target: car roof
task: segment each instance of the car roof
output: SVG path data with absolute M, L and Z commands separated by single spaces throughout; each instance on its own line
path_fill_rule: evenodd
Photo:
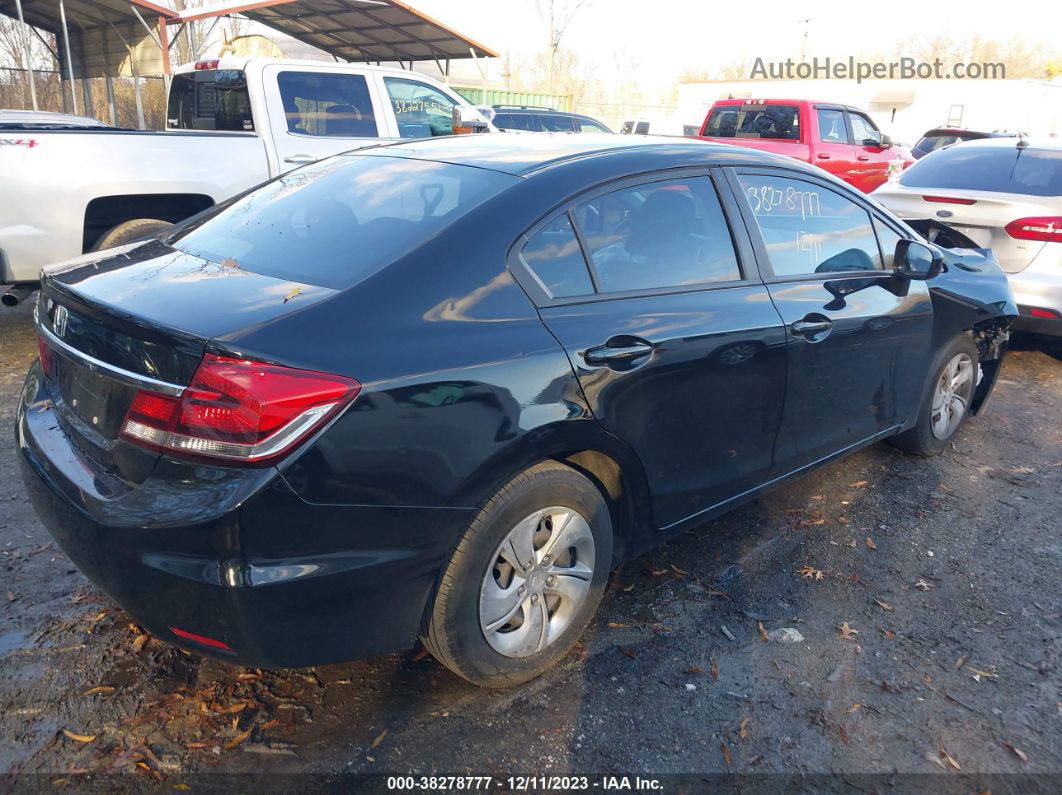
M 1010 137 L 993 136 L 963 142 L 953 146 L 961 146 L 964 152 L 976 147 L 984 148 L 988 147 L 995 148 L 1010 148 L 1016 151 L 1020 148 L 1030 150 L 1041 150 L 1062 151 L 1062 139 L 1040 138 L 1033 139 L 1025 137 L 1014 136 Z M 1026 145 L 1019 147 L 1019 142 Z
M 533 135 L 516 135 L 504 133 L 450 136 L 384 145 L 355 151 L 350 154 L 405 157 L 466 165 L 521 176 L 564 162 L 622 155 L 643 154 L 650 169 L 659 168 L 658 158 L 668 158 L 665 167 L 707 164 L 707 161 L 724 161 L 729 165 L 754 165 L 781 166 L 801 170 L 813 168 L 791 158 L 747 148 L 681 137 L 587 133 L 577 135 L 569 133 L 540 133 Z

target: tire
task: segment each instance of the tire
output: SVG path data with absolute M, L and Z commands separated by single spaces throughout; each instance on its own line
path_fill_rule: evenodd
M 478 513 L 459 542 L 441 578 L 422 632 L 422 641 L 434 657 L 453 672 L 478 685 L 493 688 L 510 687 L 531 680 L 549 669 L 570 651 L 593 617 L 604 591 L 611 566 L 613 535 L 608 506 L 597 486 L 571 468 L 555 462 L 546 462 L 528 469 L 509 481 Z M 518 538 L 516 546 L 534 557 L 516 569 L 514 548 L 507 544 L 510 537 Z M 553 542 L 561 542 L 563 548 L 552 548 Z
M 91 251 L 100 251 L 147 238 L 171 226 L 170 222 L 157 219 L 143 218 L 126 221 L 112 228 L 101 236 L 93 247 Z
M 917 424 L 910 429 L 887 440 L 894 446 L 908 453 L 924 456 L 934 456 L 940 454 L 950 443 L 967 418 L 970 404 L 976 387 L 979 362 L 979 351 L 969 336 L 961 335 L 943 348 L 936 356 L 930 371 L 932 375 L 920 407 Z M 953 394 L 960 402 L 941 400 L 941 391 L 948 379 L 949 372 L 959 378 L 965 371 L 966 377 L 957 388 L 944 391 L 944 397 Z M 951 405 L 953 409 L 950 421 L 945 422 L 947 413 L 940 410 L 945 405 Z M 949 370 L 956 361 L 960 363 L 957 370 Z M 963 368 L 962 361 L 969 361 L 969 370 Z M 959 410 L 961 402 L 961 416 L 955 417 L 954 412 Z

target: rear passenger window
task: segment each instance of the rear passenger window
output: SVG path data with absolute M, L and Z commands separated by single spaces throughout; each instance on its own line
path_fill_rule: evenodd
M 377 127 L 365 77 L 360 75 L 305 72 L 282 72 L 277 77 L 279 90 L 285 111 L 288 132 L 303 135 L 333 137 L 377 137 Z
M 769 176 L 740 175 L 739 179 L 765 243 L 773 272 L 776 276 L 876 270 L 881 268 L 881 257 L 869 213 L 854 201 L 814 183 L 793 179 Z
M 574 214 L 584 240 L 601 292 L 620 292 L 737 280 L 741 278 L 732 238 L 712 182 L 707 176 L 687 179 L 656 182 L 605 194 L 577 208 Z
M 594 290 L 579 243 L 566 213 L 548 224 L 532 236 L 521 252 L 521 258 L 552 297 L 559 298 L 592 294 Z
M 538 118 L 543 129 L 549 131 L 572 132 L 576 130 L 573 121 L 570 117 L 552 114 L 538 114 Z
M 505 130 L 521 130 L 532 131 L 536 129 L 532 115 L 529 113 L 502 113 L 500 112 L 495 115 L 493 122 L 497 128 Z
M 817 109 L 817 116 L 820 141 L 830 143 L 849 143 L 845 124 L 843 111 L 828 109 Z

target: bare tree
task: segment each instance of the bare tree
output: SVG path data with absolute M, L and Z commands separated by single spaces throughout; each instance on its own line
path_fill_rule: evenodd
M 592 0 L 537 0 L 537 10 L 540 17 L 546 23 L 548 35 L 547 44 L 547 91 L 553 94 L 554 66 L 555 57 L 567 28 L 580 10 L 592 4 Z

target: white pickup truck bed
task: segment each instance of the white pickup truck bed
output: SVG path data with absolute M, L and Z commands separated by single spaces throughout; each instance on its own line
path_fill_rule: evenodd
M 43 266 L 75 257 L 98 246 L 102 239 L 115 246 L 117 231 L 133 233 L 142 222 L 176 222 L 295 167 L 341 152 L 391 140 L 450 133 L 453 107 L 468 108 L 468 103 L 452 90 L 429 77 L 404 70 L 339 63 L 248 58 L 225 58 L 181 67 L 172 76 L 166 133 L 111 129 L 0 131 L 0 284 L 34 285 Z

